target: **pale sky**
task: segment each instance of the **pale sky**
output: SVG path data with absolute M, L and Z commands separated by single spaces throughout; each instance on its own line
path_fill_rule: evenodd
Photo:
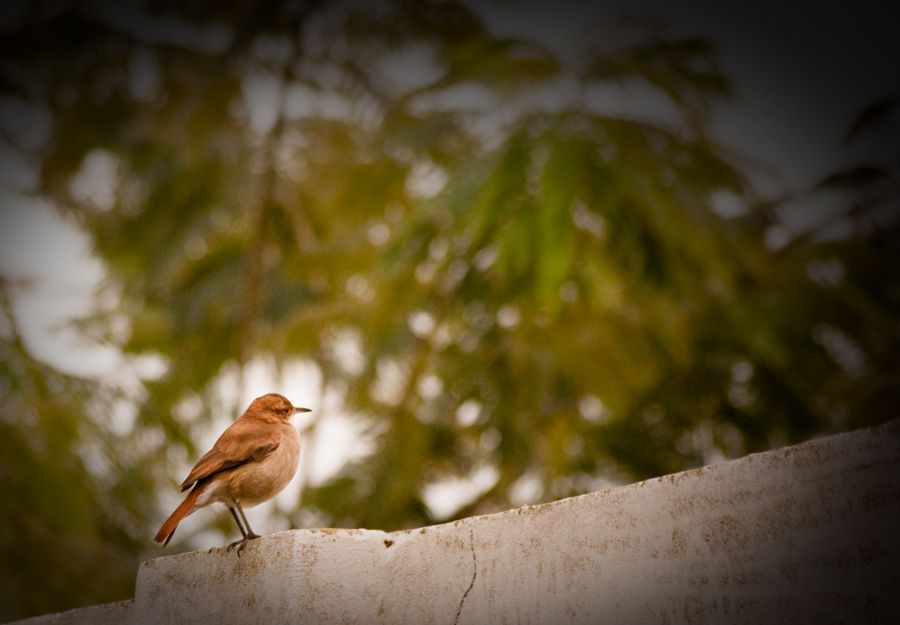
M 614 43 L 632 33 L 609 18 L 659 19 L 672 35 L 701 35 L 714 43 L 726 73 L 734 80 L 734 102 L 719 109 L 715 131 L 722 140 L 779 171 L 789 187 L 802 187 L 840 162 L 840 143 L 852 119 L 864 106 L 900 88 L 900 10 L 895 3 L 871 0 L 849 3 L 836 0 L 810 0 L 739 2 L 616 0 L 562 4 L 562 9 L 540 0 L 515 3 L 499 0 L 485 4 L 497 31 L 526 35 L 545 42 L 561 55 L 572 54 L 581 42 Z

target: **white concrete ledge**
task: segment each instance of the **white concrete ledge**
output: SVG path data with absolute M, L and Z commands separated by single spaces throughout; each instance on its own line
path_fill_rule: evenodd
M 196 623 L 268 624 L 333 623 L 377 624 L 530 623 L 900 623 L 900 420 L 888 424 L 597 493 L 421 529 L 389 533 L 371 530 L 307 530 L 283 532 L 252 542 L 240 557 L 223 549 L 157 558 L 140 566 L 134 601 L 114 605 L 119 622 L 137 625 Z M 29 620 L 28 624 L 79 625 L 98 622 L 97 607 Z

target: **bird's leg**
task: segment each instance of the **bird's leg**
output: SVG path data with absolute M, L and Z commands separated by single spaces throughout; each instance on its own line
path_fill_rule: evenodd
M 240 520 L 233 506 L 227 506 L 234 519 L 242 535 L 242 539 L 236 541 L 231 543 L 227 546 L 227 550 L 230 550 L 238 545 L 238 553 L 240 556 L 240 552 L 247 540 L 247 533 Z
M 246 537 L 247 533 L 242 524 L 233 506 L 227 506 L 236 523 L 242 535 L 242 537 Z
M 239 503 L 236 501 L 236 507 L 239 514 L 242 520 L 247 531 L 246 538 L 250 540 L 261 537 L 259 535 L 255 534 L 250 526 L 248 521 Z
M 234 508 L 228 507 L 242 531 L 243 537 L 242 539 L 228 545 L 228 550 L 230 550 L 236 546 L 238 555 L 239 557 L 248 542 L 252 540 L 261 537 L 253 532 L 239 503 L 235 501 L 235 506 L 243 522 L 243 527 L 238 520 L 238 517 L 235 513 Z

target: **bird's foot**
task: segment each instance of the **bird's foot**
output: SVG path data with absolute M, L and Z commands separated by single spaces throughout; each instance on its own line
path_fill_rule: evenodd
M 227 546 L 227 550 L 230 551 L 237 546 L 237 554 L 240 558 L 241 553 L 249 542 L 252 540 L 260 538 L 260 536 L 256 534 L 251 532 L 246 536 L 241 539 L 236 541 L 232 543 Z

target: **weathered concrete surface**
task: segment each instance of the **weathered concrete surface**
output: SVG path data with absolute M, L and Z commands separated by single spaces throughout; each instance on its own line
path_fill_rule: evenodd
M 222 549 L 159 558 L 142 564 L 128 622 L 135 625 L 190 623 L 357 623 L 361 624 L 498 623 L 900 623 L 900 420 L 889 424 L 588 495 L 422 529 L 390 533 L 366 530 L 312 530 L 283 532 L 251 543 L 240 558 Z M 71 611 L 69 620 L 39 622 L 57 625 L 94 622 Z

